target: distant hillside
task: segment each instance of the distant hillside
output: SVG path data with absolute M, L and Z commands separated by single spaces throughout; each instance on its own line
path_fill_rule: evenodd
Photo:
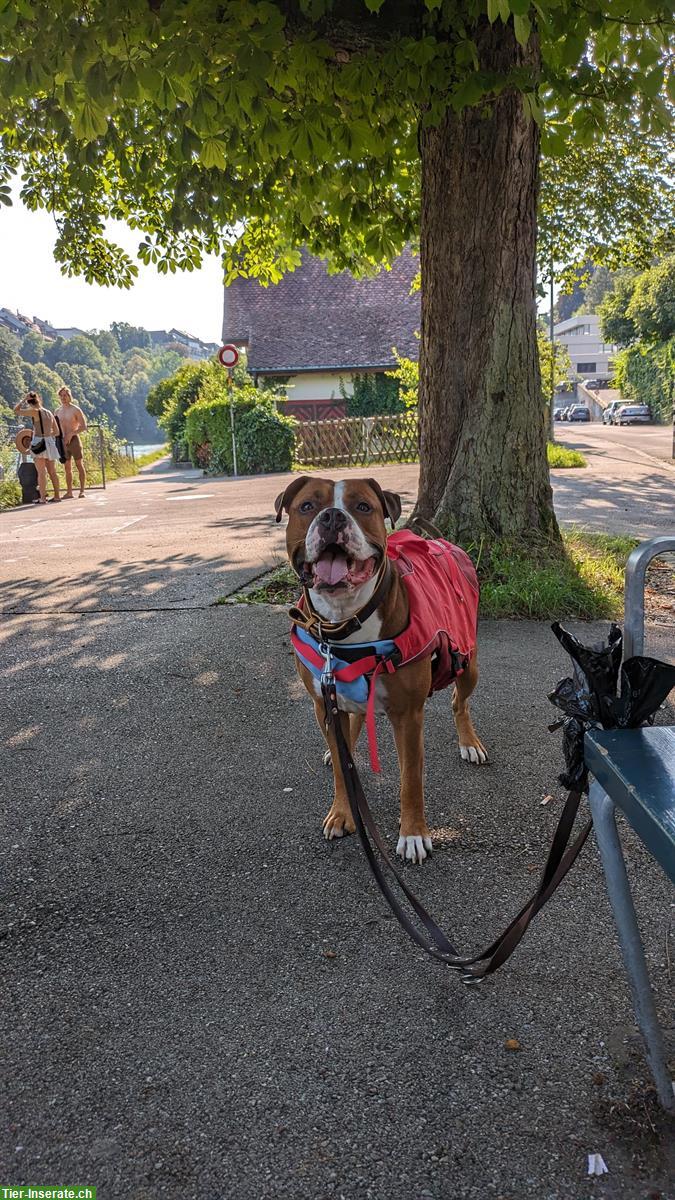
M 38 390 L 48 408 L 58 407 L 57 392 L 65 384 L 70 388 L 74 400 L 92 421 L 104 419 L 120 438 L 142 443 L 163 440 L 154 417 L 145 409 L 145 401 L 150 388 L 174 373 L 186 358 L 206 358 L 218 348 L 178 331 L 150 331 L 123 323 L 112 323 L 110 330 L 83 332 L 76 329 L 57 329 L 35 318 L 31 320 L 0 308 L 0 416 L 4 406 L 11 408 L 25 390 Z

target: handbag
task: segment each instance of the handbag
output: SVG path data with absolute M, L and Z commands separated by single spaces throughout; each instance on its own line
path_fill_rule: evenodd
M 42 438 L 33 438 L 31 442 L 30 449 L 32 454 L 42 454 L 46 448 L 46 443 L 44 435 L 44 429 L 43 425 L 42 414 L 40 410 L 38 410 Z
M 58 434 L 55 438 L 55 442 L 59 458 L 60 463 L 63 464 L 66 462 L 66 456 L 63 435 L 60 421 L 57 414 L 54 414 L 57 425 L 59 430 Z

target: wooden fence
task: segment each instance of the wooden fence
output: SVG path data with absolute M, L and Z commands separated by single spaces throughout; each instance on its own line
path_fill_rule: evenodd
M 400 462 L 417 462 L 419 457 L 417 413 L 403 413 L 390 415 L 299 422 L 296 430 L 295 461 L 299 464 L 310 466 L 363 466 L 373 463 Z

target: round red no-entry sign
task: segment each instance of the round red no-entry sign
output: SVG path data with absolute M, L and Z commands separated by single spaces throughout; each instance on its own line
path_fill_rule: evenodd
M 237 363 L 239 359 L 239 354 L 237 348 L 231 344 L 227 344 L 222 346 L 218 353 L 218 357 L 221 364 L 226 367 L 234 367 Z

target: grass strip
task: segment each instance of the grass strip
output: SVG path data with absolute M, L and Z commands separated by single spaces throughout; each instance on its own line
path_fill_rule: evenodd
M 583 468 L 587 466 L 587 461 L 582 453 L 554 442 L 547 442 L 547 454 L 548 464 L 550 468 Z
M 483 619 L 512 618 L 546 620 L 573 618 L 589 620 L 622 618 L 623 612 L 624 571 L 627 557 L 638 541 L 629 537 L 591 533 L 575 526 L 562 531 L 563 551 L 545 545 L 536 551 L 529 547 L 499 543 L 489 545 L 485 542 L 468 549 L 477 567 L 481 588 L 480 614 Z M 272 604 L 288 606 L 297 600 L 299 593 L 298 582 L 289 565 L 283 563 L 250 589 L 216 603 Z

